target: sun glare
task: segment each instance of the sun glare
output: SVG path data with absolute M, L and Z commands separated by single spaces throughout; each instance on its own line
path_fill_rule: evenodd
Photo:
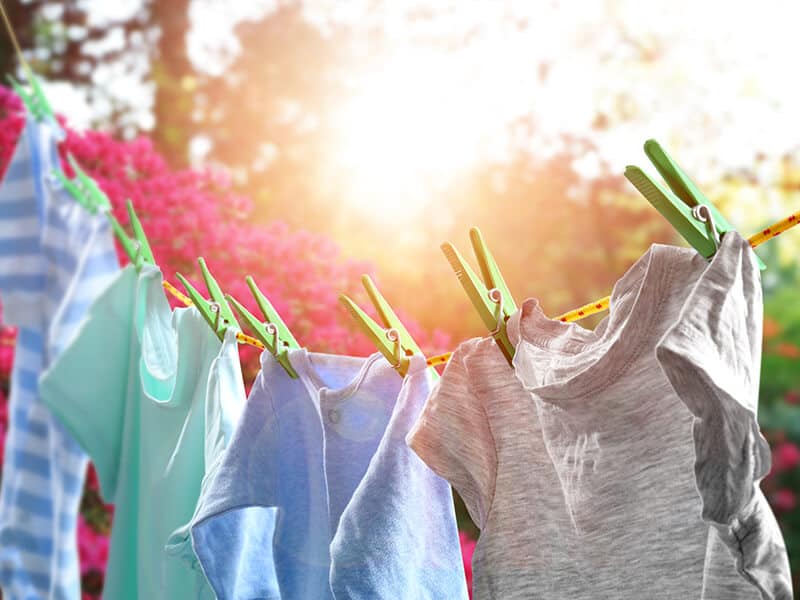
M 349 201 L 355 208 L 381 210 L 402 205 L 405 213 L 423 211 L 434 199 L 436 190 L 467 170 L 477 160 L 480 153 L 481 123 L 474 99 L 475 92 L 470 83 L 459 79 L 453 71 L 447 69 L 447 60 L 426 55 L 405 56 L 403 60 L 385 64 L 360 78 L 358 86 L 349 100 L 342 108 L 337 123 L 339 130 L 334 150 L 337 168 L 344 179 Z

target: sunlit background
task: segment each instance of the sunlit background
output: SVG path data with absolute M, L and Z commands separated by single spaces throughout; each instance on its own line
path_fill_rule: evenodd
M 124 138 L 149 133 L 174 164 L 212 165 L 230 170 L 241 189 L 258 200 L 258 215 L 332 235 L 349 255 L 372 260 L 395 298 L 426 325 L 442 325 L 439 307 L 464 301 L 437 247 L 447 238 L 464 244 L 468 225 L 480 225 L 499 257 L 518 296 L 540 295 L 556 312 L 603 293 L 649 241 L 667 241 L 657 222 L 647 220 L 642 231 L 609 230 L 596 222 L 596 210 L 648 209 L 620 177 L 626 163 L 643 164 L 642 142 L 657 137 L 725 208 L 732 222 L 749 232 L 799 206 L 796 191 L 784 185 L 798 156 L 800 81 L 796 74 L 800 4 L 790 1 L 751 4 L 720 2 L 385 2 L 378 1 L 238 2 L 207 0 L 157 2 L 89 0 L 69 3 L 17 2 L 17 19 L 27 37 L 30 61 L 49 79 L 48 89 L 73 126 L 111 129 Z M 776 244 L 785 260 L 793 260 L 800 234 Z M 603 266 L 585 257 L 602 249 Z M 570 255 L 568 287 L 561 258 Z
M 6 2 L 30 63 L 46 79 L 48 96 L 73 127 L 109 131 L 122 140 L 148 135 L 173 167 L 215 168 L 230 174 L 237 190 L 255 200 L 257 221 L 266 225 L 277 220 L 333 238 L 347 256 L 371 261 L 382 290 L 394 306 L 429 330 L 440 328 L 454 342 L 485 332 L 438 247 L 447 239 L 467 251 L 469 226 L 480 226 L 516 298 L 538 297 L 551 315 L 605 295 L 628 266 L 654 242 L 680 243 L 673 231 L 621 176 L 626 164 L 649 167 L 641 148 L 646 138 L 657 138 L 746 235 L 800 208 L 800 1 L 766 0 L 758 3 L 678 0 L 528 1 L 361 1 L 95 0 Z M 774 445 L 800 439 L 800 379 L 794 362 L 800 355 L 799 229 L 758 250 L 769 266 L 764 275 L 768 332 L 762 388 L 762 422 Z M 790 505 L 780 517 L 800 548 L 800 511 Z M 4 74 L 16 68 L 8 41 L 1 41 Z M 798 489 L 800 481 L 791 473 L 780 490 Z

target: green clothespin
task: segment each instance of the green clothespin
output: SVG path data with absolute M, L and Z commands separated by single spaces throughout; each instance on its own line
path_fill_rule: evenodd
M 57 123 L 54 113 L 51 106 L 44 93 L 43 89 L 36 76 L 29 72 L 29 83 L 32 91 L 30 93 L 12 76 L 8 74 L 7 78 L 14 90 L 24 103 L 28 112 L 38 121 L 51 120 Z
M 470 230 L 470 238 L 483 278 L 482 282 L 469 265 L 451 243 L 447 242 L 441 246 L 444 253 L 465 291 L 506 358 L 511 363 L 514 353 L 514 348 L 508 337 L 506 329 L 506 321 L 517 309 L 516 304 L 493 257 L 484 241 L 478 228 L 474 227 Z
M 105 213 L 111 224 L 113 230 L 129 259 L 138 271 L 143 263 L 155 265 L 154 257 L 149 243 L 130 199 L 126 201 L 126 206 L 134 236 L 133 240 L 129 238 L 123 227 L 111 212 L 111 203 L 107 196 L 93 179 L 82 169 L 73 156 L 69 155 L 68 160 L 75 173 L 75 179 L 69 179 L 62 170 L 56 169 L 53 173 L 72 197 L 91 214 L 95 214 L 99 211 Z
M 138 216 L 135 211 L 131 199 L 126 200 L 126 206 L 130 222 L 134 237 L 130 238 L 125 230 L 119 222 L 110 211 L 106 213 L 113 230 L 123 249 L 130 261 L 135 267 L 138 272 L 141 268 L 142 264 L 156 265 L 149 242 L 145 234 Z
M 94 180 L 84 172 L 70 153 L 68 160 L 75 173 L 75 179 L 69 179 L 63 171 L 59 169 L 54 169 L 53 173 L 56 177 L 75 200 L 80 204 L 91 214 L 95 214 L 99 211 L 108 213 L 111 209 L 111 204 L 106 194 L 102 191 Z
M 246 281 L 265 320 L 263 322 L 229 294 L 225 296 L 243 320 L 247 323 L 257 339 L 262 342 L 278 361 L 292 378 L 298 378 L 298 374 L 292 366 L 288 356 L 288 349 L 299 349 L 300 346 L 278 313 L 256 284 L 252 276 L 247 276 Z
M 176 276 L 183 285 L 194 304 L 220 340 L 224 339 L 225 332 L 230 327 L 241 329 L 219 286 L 207 267 L 204 259 L 200 256 L 198 263 L 204 280 L 210 296 L 210 301 L 204 298 L 182 274 L 176 272 Z
M 354 302 L 346 295 L 342 294 L 339 298 L 341 302 L 381 353 L 403 378 L 407 374 L 410 362 L 409 357 L 415 354 L 422 355 L 422 351 L 399 319 L 394 311 L 379 291 L 368 275 L 362 275 L 362 282 L 384 326 L 378 324 Z M 437 378 L 438 373 L 431 369 Z
M 645 197 L 675 228 L 687 242 L 706 258 L 710 259 L 716 252 L 723 235 L 734 228 L 700 190 L 682 169 L 656 141 L 651 139 L 645 143 L 644 148 L 646 154 L 666 183 L 669 189 L 636 166 L 626 166 L 625 176 Z M 764 263 L 757 257 L 761 270 L 765 268 Z

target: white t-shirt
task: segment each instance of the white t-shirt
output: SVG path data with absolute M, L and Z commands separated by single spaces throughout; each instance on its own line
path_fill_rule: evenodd
M 755 416 L 761 343 L 761 295 L 758 268 L 748 244 L 737 233 L 729 233 L 711 264 L 691 250 L 656 244 L 616 283 L 608 316 L 594 331 L 548 319 L 531 299 L 509 320 L 509 335 L 517 349 L 512 370 L 488 339 L 463 343 L 452 359 L 408 441 L 421 457 L 460 492 L 482 531 L 473 560 L 476 598 L 607 598 L 726 599 L 792 598 L 791 581 L 783 539 L 757 484 L 769 469 L 769 448 L 759 432 Z

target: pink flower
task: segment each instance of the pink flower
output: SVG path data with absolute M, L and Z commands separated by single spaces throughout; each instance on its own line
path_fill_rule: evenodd
M 779 444 L 773 449 L 773 455 L 772 468 L 774 472 L 781 472 L 793 469 L 800 463 L 800 449 L 794 443 L 786 441 Z
M 98 533 L 87 523 L 81 514 L 78 524 L 78 546 L 82 576 L 94 571 L 101 573 L 105 571 L 108 556 L 109 546 L 109 538 Z
M 0 335 L 0 374 L 9 374 L 13 366 L 13 362 L 15 350 L 13 338 L 4 335 Z
M 85 483 L 85 487 L 93 491 L 99 491 L 99 482 L 96 470 L 93 464 L 91 462 L 87 469 L 87 473 Z
M 797 504 L 797 499 L 795 493 L 788 489 L 780 489 L 771 495 L 772 504 L 776 511 L 781 512 L 788 512 L 793 510 Z
M 786 403 L 795 405 L 800 403 L 800 391 L 794 390 L 788 390 L 784 395 L 784 399 Z
M 8 400 L 6 395 L 4 391 L 0 388 L 0 430 L 4 430 L 7 429 L 8 423 Z
M 477 542 L 464 532 L 460 530 L 459 534 L 459 538 L 461 546 L 462 556 L 464 567 L 470 598 L 472 598 L 472 559 L 475 547 Z

